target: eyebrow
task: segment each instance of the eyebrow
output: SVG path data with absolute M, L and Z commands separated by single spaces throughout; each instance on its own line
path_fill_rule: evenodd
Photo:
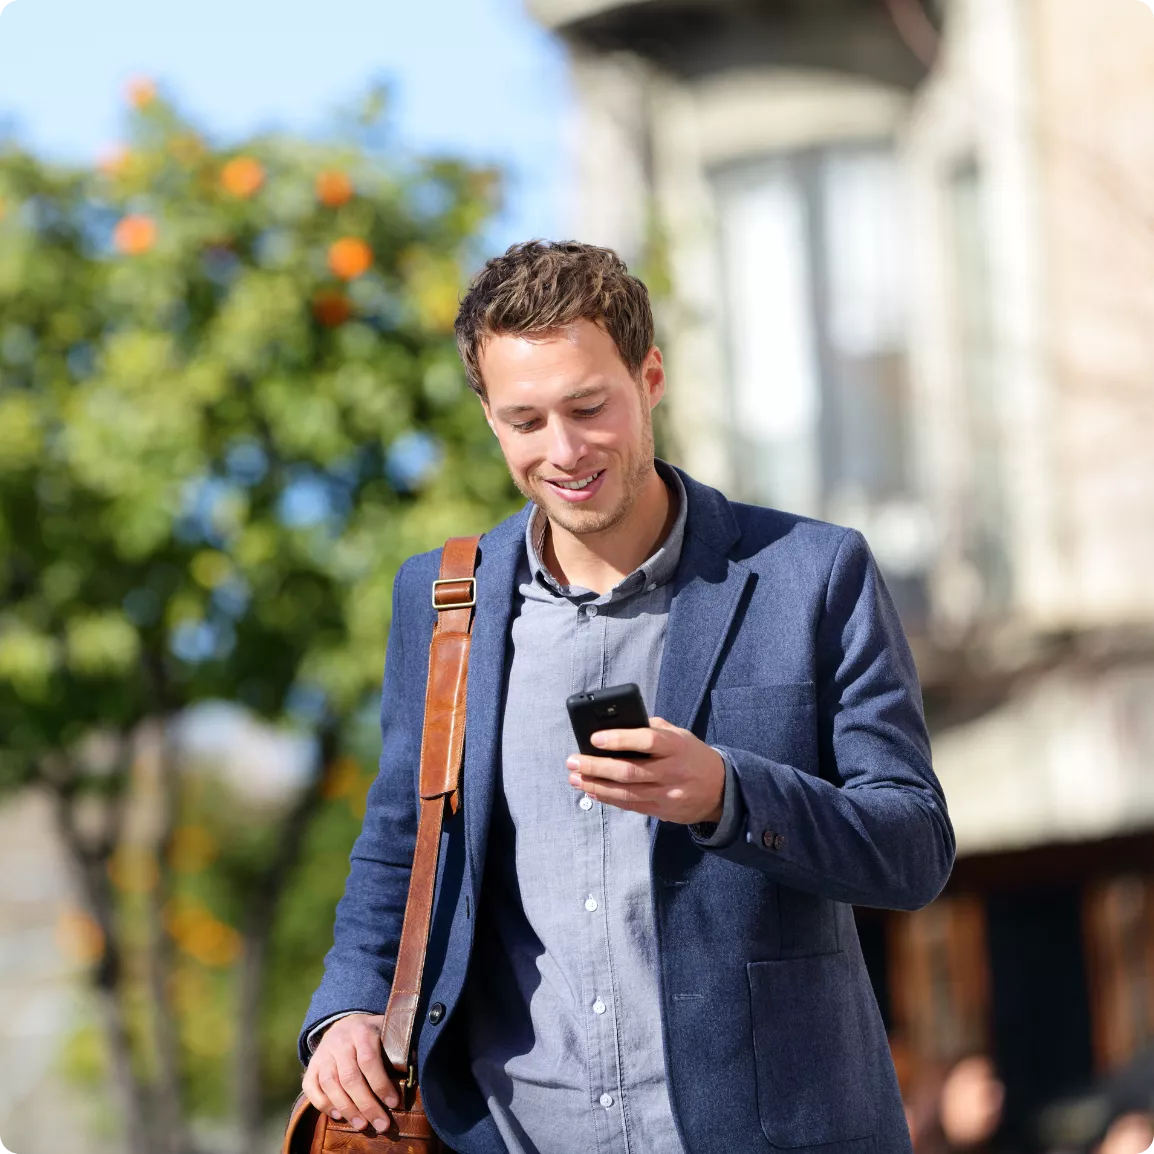
M 568 402 L 581 400 L 603 391 L 605 386 L 599 385 L 573 390 L 567 393 L 561 398 L 562 402 Z M 526 404 L 503 406 L 496 411 L 496 415 L 503 420 L 528 412 L 536 410 L 537 406 Z

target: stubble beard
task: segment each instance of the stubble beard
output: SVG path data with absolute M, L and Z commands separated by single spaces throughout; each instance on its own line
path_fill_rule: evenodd
M 571 505 L 550 493 L 546 481 L 524 483 L 510 470 L 514 483 L 523 496 L 543 509 L 551 522 L 574 536 L 581 537 L 603 533 L 619 525 L 632 511 L 643 490 L 654 461 L 654 441 L 651 419 L 644 423 L 640 445 L 636 453 L 622 459 L 622 498 L 614 508 L 597 510 L 586 509 L 581 505 Z

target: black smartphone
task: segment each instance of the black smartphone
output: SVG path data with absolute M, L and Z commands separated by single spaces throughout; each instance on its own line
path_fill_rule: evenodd
M 611 756 L 633 760 L 650 756 L 645 753 L 626 751 L 610 751 L 599 749 L 591 744 L 590 737 L 599 730 L 618 729 L 649 728 L 649 718 L 639 689 L 636 684 L 628 683 L 573 695 L 567 698 L 566 705 L 580 753 L 593 756 Z

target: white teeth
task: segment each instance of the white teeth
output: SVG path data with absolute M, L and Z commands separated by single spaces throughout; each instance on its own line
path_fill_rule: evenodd
M 571 482 L 554 481 L 553 483 L 560 487 L 571 490 L 580 490 L 586 487 L 600 476 L 600 472 L 598 472 L 582 480 Z

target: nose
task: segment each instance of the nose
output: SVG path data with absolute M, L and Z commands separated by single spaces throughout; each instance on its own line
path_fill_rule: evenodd
M 579 428 L 563 418 L 557 417 L 549 423 L 549 440 L 548 451 L 551 464 L 563 471 L 572 471 L 580 462 L 586 447 Z

